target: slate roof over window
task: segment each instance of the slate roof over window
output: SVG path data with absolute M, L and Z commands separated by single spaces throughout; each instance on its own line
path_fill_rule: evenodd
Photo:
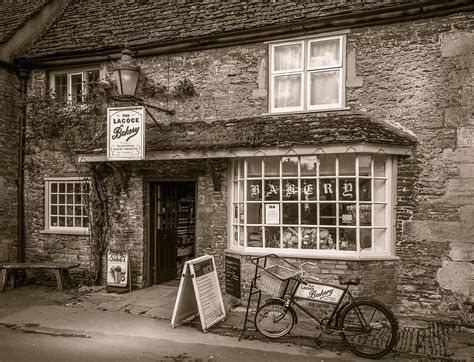
M 0 43 L 6 42 L 13 36 L 17 29 L 26 23 L 32 16 L 36 14 L 47 1 L 43 0 L 28 1 L 26 0 L 17 0 L 3 1 L 0 1 Z
M 350 14 L 356 12 L 379 9 L 402 4 L 419 3 L 419 0 L 373 0 L 357 1 L 329 0 L 311 1 L 307 0 L 277 1 L 252 0 L 248 1 L 186 0 L 167 1 L 147 0 L 71 0 L 64 12 L 42 37 L 34 45 L 25 55 L 27 59 L 50 56 L 73 55 L 87 52 L 123 49 L 125 45 L 130 47 L 147 44 L 165 44 L 171 41 L 194 39 L 205 36 L 243 30 L 257 29 L 306 21 L 330 15 Z
M 399 146 L 414 146 L 416 142 L 415 136 L 405 130 L 384 122 L 374 120 L 361 113 L 318 113 L 314 113 L 271 116 L 261 116 L 230 120 L 220 120 L 209 123 L 203 122 L 177 122 L 159 126 L 152 125 L 146 132 L 146 149 L 150 151 L 181 150 L 179 151 L 269 147 L 285 147 L 301 145 L 311 145 L 322 146 L 332 144 L 351 144 L 364 143 Z

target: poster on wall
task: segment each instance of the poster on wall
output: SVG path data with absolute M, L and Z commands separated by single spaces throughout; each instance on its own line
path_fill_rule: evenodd
M 107 108 L 107 160 L 143 160 L 145 157 L 144 146 L 145 148 L 145 126 L 144 107 L 121 107 L 117 108 Z
M 268 224 L 279 224 L 280 222 L 280 205 L 278 204 L 265 204 L 265 223 Z
M 124 292 L 131 291 L 130 273 L 129 272 L 130 268 L 129 257 L 128 252 L 120 250 L 115 250 L 107 249 L 107 292 Z
M 206 255 L 186 262 L 184 266 L 177 297 L 174 308 L 171 323 L 173 328 L 189 317 L 199 314 L 202 328 L 204 332 L 211 326 L 224 319 L 226 315 L 219 283 L 213 256 Z

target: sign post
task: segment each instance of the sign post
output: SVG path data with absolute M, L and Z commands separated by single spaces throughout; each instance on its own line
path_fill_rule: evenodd
M 144 107 L 130 107 L 108 108 L 107 111 L 107 160 L 143 160 L 145 157 L 144 151 L 145 145 L 145 126 Z
M 173 328 L 178 325 L 184 320 L 194 315 L 199 314 L 202 328 L 204 332 L 211 326 L 224 319 L 226 315 L 221 292 L 218 280 L 213 256 L 206 255 L 186 262 L 183 268 L 183 272 L 173 312 L 171 323 Z
M 117 250 L 113 250 L 107 249 L 107 286 L 106 288 L 107 292 L 113 292 L 120 293 L 131 292 L 130 264 L 129 254 L 125 251 Z

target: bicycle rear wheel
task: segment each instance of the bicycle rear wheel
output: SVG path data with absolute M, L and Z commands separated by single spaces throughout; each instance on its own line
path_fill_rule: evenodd
M 284 306 L 284 302 L 274 300 L 266 303 L 259 308 L 255 315 L 255 325 L 258 331 L 265 336 L 271 338 L 278 338 L 283 336 L 290 332 L 295 322 L 292 310 Z
M 363 300 L 361 301 L 355 301 L 354 304 L 350 304 L 342 310 L 339 320 L 338 327 L 344 330 L 339 334 L 346 346 L 356 355 L 367 358 L 379 358 L 390 352 L 396 345 L 398 338 L 398 323 L 394 315 L 389 309 L 379 302 L 374 300 Z

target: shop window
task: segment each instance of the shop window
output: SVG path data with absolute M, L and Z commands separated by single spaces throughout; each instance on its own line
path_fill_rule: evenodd
M 98 69 L 89 69 L 87 70 L 78 70 L 70 71 L 52 72 L 50 76 L 50 89 L 53 95 L 57 100 L 64 101 L 69 101 L 73 103 L 81 103 L 84 101 L 84 97 L 92 93 L 97 85 L 100 78 L 100 73 Z
M 87 208 L 87 201 L 90 186 L 88 180 L 83 178 L 59 178 L 55 179 L 46 179 L 45 184 L 45 203 L 46 231 L 60 231 L 81 232 L 88 231 L 89 223 Z
M 392 196 L 392 158 L 388 156 L 344 153 L 346 154 L 327 154 L 316 156 L 268 157 L 240 159 L 233 161 L 232 200 L 233 216 L 232 221 L 231 246 L 250 250 L 261 249 L 271 252 L 289 250 L 311 255 L 370 256 L 390 256 L 393 251 L 391 234 L 392 216 L 391 212 Z
M 345 50 L 345 35 L 299 40 L 269 44 L 270 64 L 270 88 L 270 113 L 284 112 L 339 109 L 344 107 L 344 88 L 345 70 L 344 66 Z

